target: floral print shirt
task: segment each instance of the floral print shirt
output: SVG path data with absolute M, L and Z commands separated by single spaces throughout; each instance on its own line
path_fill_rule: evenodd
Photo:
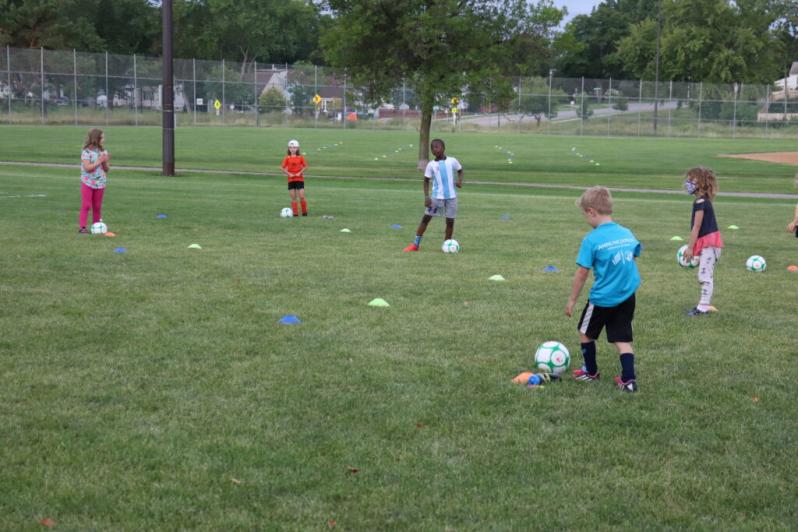
M 87 172 L 84 166 L 84 163 L 94 164 L 100 156 L 102 152 L 94 148 L 87 148 L 82 151 L 81 158 L 81 182 L 90 187 L 96 189 L 101 189 L 105 188 L 107 179 L 106 174 L 101 165 L 96 167 L 92 172 Z

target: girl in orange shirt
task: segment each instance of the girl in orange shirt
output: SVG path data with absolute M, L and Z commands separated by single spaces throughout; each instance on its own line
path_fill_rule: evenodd
M 288 145 L 287 154 L 282 163 L 281 168 L 283 172 L 288 178 L 288 188 L 291 199 L 291 207 L 294 216 L 298 216 L 298 211 L 297 198 L 299 198 L 303 217 L 308 215 L 306 199 L 305 199 L 303 171 L 307 166 L 304 158 L 300 152 L 299 142 L 296 140 L 289 140 Z

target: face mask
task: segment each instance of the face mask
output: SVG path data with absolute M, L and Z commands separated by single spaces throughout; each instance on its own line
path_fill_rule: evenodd
M 693 182 L 689 180 L 685 180 L 684 185 L 684 187 L 688 194 L 690 195 L 694 194 L 697 188 L 696 186 Z

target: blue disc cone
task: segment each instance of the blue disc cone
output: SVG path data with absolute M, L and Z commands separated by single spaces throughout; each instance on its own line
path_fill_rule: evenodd
M 302 322 L 297 315 L 284 315 L 279 321 L 279 323 L 286 325 L 288 325 L 301 324 Z
M 124 247 L 118 247 L 113 250 L 117 253 L 124 253 L 126 252 L 126 248 Z
M 160 213 L 156 215 L 156 218 L 160 219 L 164 219 L 167 218 L 167 215 L 162 213 Z
M 511 219 L 510 214 L 503 214 L 500 216 L 500 220 L 504 221 L 508 221 Z
M 390 228 L 395 229 L 401 229 L 401 225 L 399 224 L 394 224 L 390 226 L 392 227 Z
M 552 265 L 549 265 L 544 268 L 545 273 L 546 272 L 558 272 L 560 271 L 557 267 Z

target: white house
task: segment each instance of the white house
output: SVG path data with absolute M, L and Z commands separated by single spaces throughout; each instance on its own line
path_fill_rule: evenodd
M 779 80 L 775 81 L 774 85 L 778 88 L 778 92 L 783 92 L 786 86 L 787 90 L 792 91 L 798 90 L 798 60 L 792 64 L 792 65 L 788 76 Z
M 781 79 L 774 82 L 774 89 L 771 94 L 762 111 L 757 114 L 757 122 L 782 121 L 789 121 L 798 120 L 798 113 L 794 112 L 795 101 L 798 101 L 798 60 L 792 64 L 792 66 L 787 77 Z

